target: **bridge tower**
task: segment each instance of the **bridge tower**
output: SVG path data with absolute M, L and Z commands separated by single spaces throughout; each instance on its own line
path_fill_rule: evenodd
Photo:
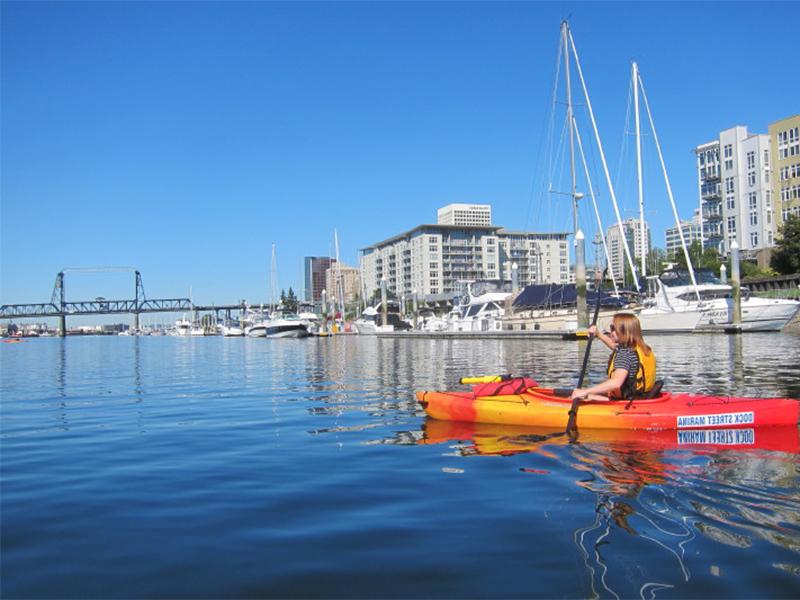
M 133 326 L 135 331 L 139 332 L 139 316 L 141 309 L 141 304 L 146 298 L 143 286 L 142 278 L 139 270 L 135 270 L 135 278 L 136 284 L 134 306 L 133 314 L 134 318 Z
M 61 337 L 65 337 L 67 332 L 66 327 L 65 299 L 64 280 L 64 272 L 60 271 L 57 275 L 51 299 L 51 303 L 57 307 L 59 311 L 59 334 Z

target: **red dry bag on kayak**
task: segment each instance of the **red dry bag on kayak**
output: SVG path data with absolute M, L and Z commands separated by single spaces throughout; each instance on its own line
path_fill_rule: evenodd
M 525 377 L 517 377 L 506 380 L 495 382 L 476 384 L 472 386 L 472 390 L 475 396 L 488 396 L 511 395 L 519 394 L 531 387 L 538 387 L 538 383 L 533 379 Z

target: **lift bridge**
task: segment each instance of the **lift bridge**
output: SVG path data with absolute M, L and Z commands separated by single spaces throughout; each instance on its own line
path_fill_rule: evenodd
M 134 318 L 133 329 L 139 329 L 139 314 L 146 313 L 204 311 L 226 311 L 229 317 L 231 310 L 245 310 L 245 304 L 204 306 L 194 305 L 190 298 L 146 299 L 140 271 L 130 267 L 103 267 L 99 268 L 67 268 L 57 274 L 50 302 L 46 303 L 0 305 L 0 319 L 6 319 L 40 317 L 57 317 L 59 321 L 59 332 L 61 336 L 66 336 L 66 316 L 73 316 L 121 314 L 132 314 Z M 133 299 L 123 300 L 109 300 L 99 297 L 94 300 L 80 301 L 67 301 L 65 295 L 65 273 L 74 271 L 91 272 L 112 272 L 129 271 L 135 273 L 135 290 Z

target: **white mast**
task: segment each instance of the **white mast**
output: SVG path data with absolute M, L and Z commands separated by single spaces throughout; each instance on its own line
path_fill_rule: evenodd
M 570 159 L 571 187 L 571 191 L 573 214 L 573 233 L 577 233 L 578 229 L 577 185 L 576 179 L 574 143 L 574 134 L 575 130 L 574 125 L 573 108 L 571 91 L 568 31 L 568 24 L 566 20 L 561 23 L 562 41 L 564 47 L 565 71 L 565 82 L 567 102 L 567 116 L 569 131 Z
M 575 130 L 578 147 L 582 161 L 585 176 L 587 180 L 588 187 L 594 210 L 607 263 L 607 265 L 611 266 L 611 259 L 607 244 L 604 230 L 599 212 L 587 163 L 583 148 L 582 141 L 579 131 L 576 124 Z M 610 273 L 616 296 L 620 296 L 615 276 L 611 268 Z
M 634 60 L 632 63 L 632 79 L 634 99 L 634 108 L 636 140 L 637 175 L 640 224 L 640 261 L 642 277 L 646 277 L 646 236 L 644 214 L 643 185 L 641 150 L 641 139 L 639 109 L 638 90 L 638 65 Z
M 336 262 L 335 277 L 336 281 L 334 291 L 337 296 L 337 301 L 340 307 L 342 323 L 344 324 L 345 316 L 343 286 L 341 278 L 341 266 L 339 252 L 338 234 L 336 229 L 334 229 L 334 238 Z
M 636 270 L 632 260 L 630 251 L 628 247 L 614 188 L 611 179 L 603 148 L 585 81 L 583 75 L 576 47 L 571 32 L 567 31 L 572 50 L 575 57 L 576 65 L 589 112 L 595 138 L 599 151 L 607 184 L 617 219 L 618 227 L 623 244 L 624 253 L 632 273 L 636 274 Z M 638 278 L 634 277 L 636 288 L 639 292 L 640 290 Z
M 270 288 L 272 309 L 274 312 L 276 305 L 276 301 L 275 292 L 277 276 L 276 273 L 276 246 L 273 241 L 272 248 L 271 258 L 270 279 Z
M 679 218 L 664 160 L 657 134 L 642 80 L 640 74 L 638 82 L 641 87 L 642 95 L 659 158 L 666 187 L 671 206 L 690 276 L 698 302 L 701 301 L 700 294 L 697 285 L 694 270 L 685 240 Z

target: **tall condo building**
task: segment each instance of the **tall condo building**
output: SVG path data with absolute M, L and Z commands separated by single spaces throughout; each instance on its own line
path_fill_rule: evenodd
M 781 224 L 790 216 L 800 217 L 800 114 L 769 124 L 769 135 L 771 142 L 771 155 L 773 159 L 773 196 L 776 200 L 775 210 L 777 223 Z
M 326 272 L 332 265 L 336 263 L 335 259 L 328 257 L 313 257 L 309 256 L 304 258 L 304 281 L 305 285 L 304 296 L 305 301 L 314 303 L 321 302 L 321 291 L 326 288 Z
M 427 224 L 415 228 L 360 250 L 360 267 L 365 292 L 369 297 L 379 288 L 381 279 L 386 279 L 388 289 L 399 295 L 416 293 L 420 297 L 449 297 L 462 291 L 464 282 L 481 280 L 499 283 L 512 281 L 512 264 L 517 263 L 518 283 L 522 286 L 535 283 L 566 283 L 570 281 L 569 256 L 566 233 L 538 233 L 510 231 L 498 226 Z
M 437 210 L 437 223 L 441 225 L 476 226 L 491 226 L 491 205 L 475 204 L 462 204 L 457 203 L 450 204 Z
M 327 290 L 328 298 L 332 298 L 334 294 L 338 294 L 337 278 L 341 283 L 343 296 L 345 302 L 351 302 L 361 297 L 361 281 L 359 269 L 342 263 L 336 263 L 334 260 L 334 264 L 325 272 L 325 289 Z
M 701 231 L 702 229 L 702 223 L 699 209 L 695 209 L 692 219 L 680 221 L 680 230 L 683 234 L 684 240 L 688 248 L 694 241 L 702 241 Z M 679 227 L 675 226 L 666 229 L 665 242 L 665 249 L 668 257 L 673 257 L 682 253 L 681 242 Z
M 622 280 L 627 262 L 625 256 L 624 245 L 626 240 L 638 273 L 642 252 L 642 244 L 641 221 L 631 218 L 622 222 L 622 234 L 617 224 L 606 229 L 606 240 L 608 247 L 611 264 L 610 269 L 616 279 Z M 646 237 L 645 244 L 645 260 L 651 248 L 650 226 L 645 222 L 644 233 Z
M 738 126 L 721 132 L 718 139 L 701 145 L 695 148 L 704 247 L 714 247 L 723 255 L 729 254 L 731 242 L 735 240 L 746 256 L 755 257 L 759 252 L 774 245 L 775 225 L 773 206 L 770 161 L 770 136 L 762 134 L 749 134 L 746 127 Z

